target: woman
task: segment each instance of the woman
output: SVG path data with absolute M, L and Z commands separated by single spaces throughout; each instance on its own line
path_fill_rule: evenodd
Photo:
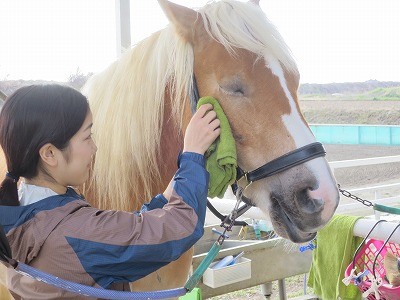
M 6 233 L 15 259 L 64 279 L 92 286 L 120 290 L 129 290 L 129 283 L 143 277 L 174 260 L 191 247 L 202 236 L 205 217 L 208 177 L 204 164 L 204 153 L 220 133 L 219 122 L 211 105 L 204 105 L 195 113 L 186 130 L 183 151 L 178 160 L 179 169 L 164 192 L 156 196 L 137 213 L 118 211 L 102 211 L 92 207 L 71 187 L 81 185 L 88 179 L 90 167 L 97 148 L 91 136 L 92 117 L 86 98 L 73 88 L 57 85 L 23 87 L 18 90 L 7 100 L 0 114 L 0 142 L 5 154 L 8 171 L 0 189 L 0 221 Z M 79 296 L 55 288 L 16 273 L 9 267 L 7 287 L 16 299 L 79 299 Z M 17 192 L 17 184 L 21 176 L 23 180 Z

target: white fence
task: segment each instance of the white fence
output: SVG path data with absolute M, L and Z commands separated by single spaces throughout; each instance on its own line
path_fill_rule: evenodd
M 329 162 L 330 167 L 333 171 L 333 173 L 335 169 L 351 167 L 365 166 L 369 165 L 373 165 L 389 163 L 400 162 L 400 155 L 396 155 L 398 156 L 391 156 L 379 157 L 369 158 L 350 160 L 337 161 Z

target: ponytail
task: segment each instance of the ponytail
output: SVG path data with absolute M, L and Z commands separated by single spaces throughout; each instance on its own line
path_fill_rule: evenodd
M 18 206 L 20 205 L 18 197 L 18 192 L 17 185 L 19 178 L 10 173 L 7 172 L 5 178 L 2 182 L 0 186 L 0 205 L 9 206 Z

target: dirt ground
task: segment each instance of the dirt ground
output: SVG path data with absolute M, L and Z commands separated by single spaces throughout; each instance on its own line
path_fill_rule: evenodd
M 338 182 L 344 187 L 351 188 L 390 183 L 395 181 L 400 182 L 400 162 L 371 166 L 346 168 L 335 170 L 335 176 Z M 366 145 L 325 145 L 328 161 L 334 161 L 358 159 L 365 158 L 391 156 L 396 156 L 400 155 L 400 147 L 364 146 Z
M 332 124 L 364 124 L 387 125 L 400 125 L 400 101 L 366 101 L 344 100 L 340 101 L 326 100 L 300 100 L 300 106 L 306 119 L 309 123 Z
M 400 110 L 400 101 L 376 101 L 344 100 L 339 101 L 329 100 L 300 100 L 300 106 L 303 112 L 314 110 L 322 111 L 331 110 L 339 110 L 350 111 L 354 112 L 362 110 L 363 111 L 369 111 L 369 112 L 382 110 L 383 111 L 396 111 Z

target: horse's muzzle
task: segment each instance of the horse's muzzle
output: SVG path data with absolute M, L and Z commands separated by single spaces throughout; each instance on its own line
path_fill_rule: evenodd
M 333 178 L 330 180 L 318 180 L 316 175 L 304 166 L 299 166 L 279 175 L 278 180 L 271 181 L 270 204 L 269 214 L 275 230 L 281 236 L 287 238 L 296 243 L 306 242 L 314 238 L 317 231 L 323 227 L 330 220 L 334 213 L 339 202 L 339 194 Z

